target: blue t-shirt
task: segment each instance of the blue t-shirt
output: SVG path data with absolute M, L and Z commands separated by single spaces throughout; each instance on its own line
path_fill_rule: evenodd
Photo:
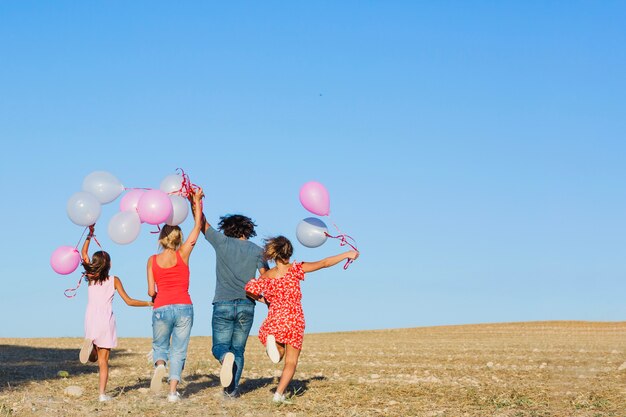
M 244 287 L 249 280 L 255 277 L 258 269 L 264 268 L 268 269 L 268 265 L 263 259 L 263 249 L 257 245 L 249 241 L 229 237 L 209 226 L 205 234 L 206 240 L 214 247 L 216 254 L 216 287 L 213 302 L 234 300 L 246 298 L 246 293 Z

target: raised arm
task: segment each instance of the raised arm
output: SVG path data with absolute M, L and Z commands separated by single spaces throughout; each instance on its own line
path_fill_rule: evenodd
M 191 199 L 192 207 L 192 212 L 194 216 L 194 226 L 180 249 L 181 256 L 186 263 L 188 263 L 189 257 L 196 243 L 203 226 L 202 199 L 204 195 L 202 188 L 195 191 Z
M 348 251 L 342 254 L 337 255 L 326 258 L 316 262 L 302 262 L 302 268 L 305 273 L 314 271 L 336 265 L 340 262 L 345 259 L 350 259 L 354 260 L 358 258 L 359 252 L 352 250 L 353 251 Z
M 129 296 L 126 292 L 121 282 L 118 277 L 114 277 L 115 281 L 114 284 L 116 289 L 126 304 L 130 306 L 139 307 L 151 306 L 153 302 L 147 301 L 143 301 L 134 299 Z
M 207 230 L 210 226 L 210 223 L 206 220 L 206 216 L 204 214 L 202 210 L 202 206 L 200 206 L 201 220 L 201 229 L 200 229 L 203 234 L 205 234 Z M 191 206 L 192 214 L 195 220 L 197 210 L 194 203 L 193 196 L 190 196 L 189 199 Z
M 89 227 L 89 233 L 86 238 L 82 248 L 81 251 L 81 258 L 83 262 L 83 263 L 88 264 L 90 263 L 90 259 L 88 254 L 88 250 L 90 245 L 91 238 L 94 236 L 95 224 L 90 226 Z

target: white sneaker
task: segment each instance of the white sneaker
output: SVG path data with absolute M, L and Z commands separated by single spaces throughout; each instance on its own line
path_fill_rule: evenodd
M 154 372 L 153 377 L 152 376 L 150 387 L 151 391 L 155 392 L 159 392 L 162 388 L 162 380 L 165 376 L 167 372 L 166 371 L 165 365 L 161 364 L 160 364 L 155 368 Z
M 80 362 L 84 364 L 88 362 L 89 358 L 94 347 L 93 345 L 93 341 L 90 339 L 85 338 L 83 342 L 79 355 L 79 358 Z
M 279 363 L 280 359 L 280 354 L 276 345 L 275 335 L 269 335 L 267 336 L 266 345 L 266 352 L 268 356 L 273 363 Z
M 286 398 L 286 396 L 277 392 L 275 392 L 275 393 L 272 400 L 274 403 L 281 404 L 292 404 L 292 402 Z
M 168 402 L 172 403 L 180 401 L 180 395 L 179 393 L 175 391 L 176 392 L 170 392 L 167 397 Z
M 233 377 L 233 366 L 235 358 L 233 352 L 229 352 L 225 354 L 220 372 L 220 382 L 223 387 L 229 387 L 232 381 Z
M 100 394 L 99 397 L 99 402 L 106 402 L 111 400 L 112 398 L 111 396 L 104 394 Z

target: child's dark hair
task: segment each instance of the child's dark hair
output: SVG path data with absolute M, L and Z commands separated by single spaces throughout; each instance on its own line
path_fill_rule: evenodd
M 234 238 L 239 238 L 243 236 L 247 239 L 256 236 L 255 228 L 256 224 L 249 217 L 242 215 L 229 215 L 220 217 L 220 221 L 218 225 L 218 229 L 223 232 L 226 236 Z
M 90 282 L 101 284 L 109 277 L 109 271 L 111 266 L 111 262 L 110 257 L 108 253 L 104 251 L 96 251 L 92 256 L 90 263 L 82 263 L 85 270 L 85 275 L 86 279 Z
M 264 254 L 264 259 L 268 261 L 271 260 L 275 262 L 288 263 L 293 253 L 293 247 L 290 241 L 286 237 L 282 236 L 276 236 L 276 237 L 265 239 Z

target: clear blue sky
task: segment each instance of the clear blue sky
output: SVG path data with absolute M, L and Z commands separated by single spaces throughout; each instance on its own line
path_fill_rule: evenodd
M 206 191 L 205 212 L 213 223 L 225 213 L 245 213 L 257 221 L 260 238 L 282 233 L 294 240 L 297 222 L 311 215 L 298 203 L 298 188 L 309 179 L 322 182 L 329 189 L 333 221 L 357 239 L 362 255 L 346 272 L 339 267 L 311 274 L 302 286 L 308 332 L 389 328 L 447 324 L 539 320 L 626 320 L 626 7 L 623 2 L 465 1 L 399 2 L 227 2 L 18 2 L 0 2 L 0 121 L 3 236 L 1 240 L 2 322 L 0 337 L 82 336 L 86 290 L 70 301 L 62 291 L 76 284 L 79 274 L 57 276 L 48 265 L 51 252 L 60 245 L 75 245 L 83 231 L 66 217 L 65 204 L 89 172 L 106 169 L 128 186 L 157 188 L 162 178 L 181 167 Z M 155 237 L 145 225 L 138 240 L 127 246 L 115 245 L 106 235 L 106 223 L 118 209 L 119 199 L 104 207 L 97 233 L 131 297 L 146 298 L 145 262 L 157 248 Z M 211 245 L 202 240 L 191 257 L 191 293 L 195 308 L 194 335 L 209 335 L 215 258 Z M 120 337 L 151 335 L 150 311 L 125 306 L 118 296 L 114 304 Z M 333 240 L 314 250 L 296 244 L 295 259 L 315 260 L 344 250 Z M 265 307 L 258 307 L 254 333 L 264 317 Z M 190 230 L 190 218 L 181 227 Z

